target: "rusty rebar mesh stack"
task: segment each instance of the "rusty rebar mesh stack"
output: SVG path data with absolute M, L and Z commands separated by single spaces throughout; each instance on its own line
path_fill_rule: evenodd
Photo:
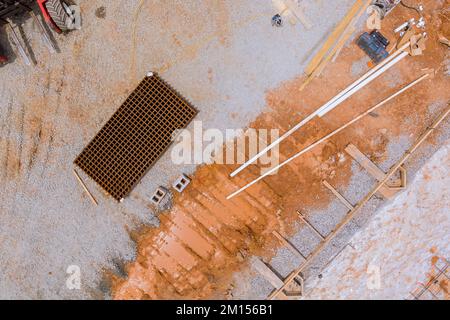
M 75 164 L 102 187 L 108 194 L 119 201 L 126 197 L 171 144 L 173 133 L 177 130 L 185 128 L 192 120 L 196 116 L 197 112 L 186 99 L 182 97 L 157 75 L 153 75 L 145 78 L 90 143 L 75 160 Z

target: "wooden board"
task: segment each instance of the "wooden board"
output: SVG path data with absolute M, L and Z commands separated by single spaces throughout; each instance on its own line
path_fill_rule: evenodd
M 285 296 L 283 290 L 303 272 L 306 268 L 311 266 L 312 263 L 335 238 L 359 213 L 366 205 L 370 200 L 388 181 L 409 159 L 450 114 L 450 105 L 421 136 L 413 145 L 411 148 L 407 150 L 400 160 L 389 170 L 384 179 L 377 184 L 355 207 L 334 229 L 313 251 L 308 257 L 308 259 L 297 269 L 285 278 L 283 286 L 271 293 L 268 299 L 272 299 Z
M 343 196 L 327 181 L 325 179 L 323 182 L 324 186 L 328 188 L 342 203 L 344 205 L 350 210 L 354 210 L 354 206 Z
M 368 1 L 357 0 L 347 14 L 330 35 L 324 44 L 318 52 L 313 58 L 310 62 L 305 71 L 306 75 L 311 75 L 318 66 L 329 52 L 332 47 L 338 42 L 342 34 L 349 25 L 353 20 L 356 15 L 361 11 L 364 5 L 372 2 Z
M 278 238 L 282 244 L 286 246 L 290 251 L 298 257 L 302 259 L 306 259 L 305 258 L 299 250 L 291 243 L 278 232 L 277 231 L 273 231 L 274 236 Z
M 353 144 L 349 144 L 345 150 L 348 154 L 364 168 L 372 176 L 378 181 L 385 180 L 386 174 L 380 169 L 365 155 L 355 146 Z M 388 186 L 384 185 L 380 188 L 380 193 L 387 198 L 392 198 L 396 194 L 398 190 L 391 190 Z
M 277 289 L 281 288 L 284 284 L 283 280 L 279 278 L 279 276 L 274 273 L 264 262 L 259 259 L 255 259 L 252 265 L 255 269 L 257 271 L 270 283 Z

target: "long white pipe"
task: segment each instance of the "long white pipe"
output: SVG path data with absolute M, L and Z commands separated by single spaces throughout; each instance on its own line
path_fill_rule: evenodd
M 400 54 L 404 54 L 403 50 L 407 48 L 410 44 L 408 42 L 379 65 L 378 65 L 352 84 L 345 89 L 341 92 L 335 97 L 320 108 L 308 116 L 299 123 L 292 128 L 271 144 L 265 148 L 256 155 L 250 159 L 236 170 L 229 175 L 232 177 L 234 177 L 269 151 L 294 133 L 329 107 L 333 103 L 335 102 L 363 81 L 378 71 L 394 59 Z M 336 105 L 332 108 L 334 108 L 338 105 Z
M 384 60 L 379 64 L 370 70 L 364 75 L 353 83 L 343 90 L 337 95 L 325 104 L 321 109 L 325 109 L 347 93 L 348 92 L 363 81 L 364 80 L 372 75 L 378 71 L 393 60 L 399 55 L 404 52 L 404 50 L 410 46 L 410 43 L 408 42 L 389 56 L 389 57 Z
M 353 88 L 344 95 L 337 100 L 326 108 L 319 111 L 318 116 L 322 117 L 352 96 L 364 87 L 373 81 L 389 69 L 410 54 L 406 53 L 408 52 L 404 52 L 398 56 L 388 64 L 383 67 L 369 77 Z
M 390 96 L 370 109 L 363 113 L 358 116 L 341 127 L 307 147 L 302 150 L 293 156 L 277 166 L 267 172 L 263 175 L 258 178 L 237 191 L 231 194 L 227 198 L 228 200 L 236 196 L 255 184 L 278 170 L 292 161 L 315 147 L 325 141 L 342 131 L 362 118 L 368 114 L 374 111 L 384 105 L 404 92 L 408 90 L 424 80 L 430 76 L 430 73 L 427 73 L 403 88 L 401 90 Z

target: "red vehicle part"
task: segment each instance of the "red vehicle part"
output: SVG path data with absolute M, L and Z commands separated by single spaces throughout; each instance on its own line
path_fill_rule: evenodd
M 62 33 L 62 31 L 56 24 L 53 20 L 49 13 L 45 4 L 48 0 L 37 0 L 37 2 L 45 20 L 49 26 L 51 26 L 55 32 L 60 33 Z
M 8 59 L 4 53 L 4 51 L 2 47 L 0 45 L 0 65 L 6 64 L 8 61 Z

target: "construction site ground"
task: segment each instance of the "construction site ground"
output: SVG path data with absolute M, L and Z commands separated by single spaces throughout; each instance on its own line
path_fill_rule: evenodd
M 123 203 L 119 204 L 101 191 L 87 176 L 83 177 L 99 202 L 99 206 L 93 206 L 72 174 L 73 160 L 149 71 L 156 71 L 195 105 L 205 128 L 279 128 L 283 133 L 367 71 L 369 59 L 350 41 L 337 59 L 301 93 L 298 89 L 304 81 L 303 72 L 308 60 L 346 13 L 353 1 L 303 1 L 302 7 L 315 26 L 307 31 L 301 24 L 274 29 L 269 22 L 275 12 L 270 1 L 127 1 L 125 6 L 121 1 L 79 0 L 83 16 L 83 29 L 57 38 L 61 53 L 50 55 L 45 49 L 32 22 L 24 24 L 39 65 L 32 68 L 24 66 L 19 59 L 1 69 L 0 92 L 0 173 L 3 189 L 0 195 L 0 298 L 38 298 L 51 299 L 98 298 L 135 299 L 176 298 L 265 299 L 274 288 L 251 268 L 255 257 L 263 258 L 284 278 L 302 262 L 274 238 L 272 232 L 277 230 L 306 255 L 317 245 L 317 237 L 298 220 L 297 210 L 301 210 L 323 235 L 329 233 L 344 216 L 347 210 L 321 185 L 324 179 L 330 182 L 352 203 L 358 203 L 376 182 L 343 151 L 349 143 L 354 144 L 386 172 L 447 106 L 450 99 L 449 57 L 448 48 L 438 42 L 438 33 L 449 33 L 448 15 L 442 15 L 442 8 L 450 6 L 448 1 L 425 0 L 428 38 L 427 49 L 422 56 L 407 58 L 321 120 L 315 120 L 290 138 L 279 148 L 282 160 L 379 102 L 431 68 L 436 69 L 436 75 L 359 122 L 231 201 L 225 199 L 227 195 L 257 177 L 260 171 L 254 166 L 233 180 L 227 177 L 236 166 L 217 165 L 172 165 L 169 150 Z M 369 201 L 365 209 L 303 274 L 311 286 L 330 261 L 376 213 L 389 214 L 382 207 L 392 205 L 380 196 Z M 446 153 L 441 164 L 449 172 L 448 147 L 442 148 L 450 137 L 448 118 L 406 166 L 409 183 L 438 149 Z M 194 179 L 183 194 L 174 196 L 165 212 L 156 212 L 150 204 L 150 197 L 158 186 L 168 186 L 183 172 Z M 383 34 L 394 40 L 393 28 L 415 16 L 415 12 L 398 6 L 383 22 Z M 82 283 L 81 290 L 69 290 L 66 285 L 68 266 L 80 266 Z M 440 205 L 449 208 L 447 196 Z M 433 244 L 423 243 L 424 248 L 432 248 Z M 362 24 L 355 34 L 363 32 Z
M 447 186 L 450 182 L 448 167 L 450 160 L 450 143 L 446 142 L 418 173 L 410 188 L 385 207 L 363 228 L 355 236 L 339 255 L 322 273 L 320 277 L 308 283 L 306 293 L 308 299 L 413 299 L 418 297 L 410 295 L 416 288 L 427 283 L 442 267 L 450 254 L 449 241 L 450 220 L 448 216 L 448 209 L 450 205 L 450 197 Z M 445 275 L 437 284 L 437 288 L 422 298 L 428 299 L 438 299 L 449 300 L 450 281 Z

